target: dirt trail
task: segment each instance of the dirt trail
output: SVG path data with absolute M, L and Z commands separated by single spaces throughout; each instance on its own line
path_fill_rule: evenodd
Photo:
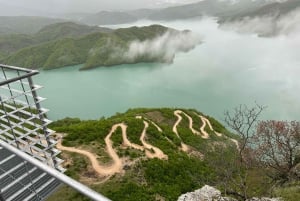
M 126 132 L 127 126 L 123 123 L 119 123 L 121 124 L 117 124 L 113 125 L 109 133 L 105 138 L 106 148 L 108 155 L 112 158 L 113 162 L 111 165 L 100 165 L 97 159 L 97 155 L 94 154 L 88 151 L 83 150 L 73 147 L 66 147 L 61 144 L 61 139 L 58 141 L 57 148 L 61 150 L 77 153 L 87 156 L 91 162 L 93 168 L 98 174 L 103 175 L 113 175 L 113 174 L 122 172 L 123 165 L 123 161 L 122 160 L 117 154 L 114 148 L 113 147 L 113 143 L 110 138 L 111 138 L 112 134 L 116 131 L 118 127 L 121 127 L 122 131 L 123 144 L 126 146 L 143 151 L 144 149 L 142 146 L 132 143 L 128 140 Z
M 202 125 L 200 129 L 202 134 L 202 138 L 207 139 L 209 138 L 209 134 L 205 131 L 205 126 L 206 128 L 207 123 L 204 117 L 203 117 L 199 115 L 199 117 L 200 117 L 203 124 Z
M 188 144 L 187 146 L 185 143 L 184 144 L 178 133 L 177 127 L 180 122 L 181 122 L 182 118 L 180 114 L 183 111 L 177 110 L 173 112 L 175 113 L 174 114 L 177 118 L 177 120 L 173 126 L 172 130 L 181 141 L 181 150 L 185 152 L 188 152 L 189 150 Z
M 122 163 L 121 161 L 115 153 L 113 149 L 109 151 L 111 152 L 109 154 L 113 159 L 113 164 L 109 166 L 101 165 L 99 163 L 96 155 L 87 151 L 83 150 L 73 147 L 66 147 L 61 144 L 61 138 L 58 142 L 58 144 L 56 145 L 59 150 L 67 151 L 76 153 L 87 156 L 91 162 L 93 168 L 98 174 L 103 175 L 110 175 L 121 172 L 122 168 Z M 109 150 L 111 146 L 111 145 L 110 141 L 107 145 Z
M 162 132 L 162 129 L 154 122 L 147 118 L 140 116 L 136 116 L 137 119 L 144 119 L 149 122 L 156 127 L 159 132 Z
M 199 115 L 198 115 L 201 119 L 203 123 L 206 122 L 210 129 L 210 130 L 214 131 L 215 134 L 219 137 L 225 136 L 228 140 L 229 138 L 236 146 L 238 150 L 239 148 L 239 144 L 237 140 L 232 138 L 230 138 L 226 136 L 221 133 L 216 132 L 213 128 L 209 120 L 203 116 Z
M 181 143 L 181 150 L 185 152 L 189 152 L 190 149 L 189 146 L 182 142 Z
M 207 122 L 205 123 L 209 126 L 210 130 L 214 132 L 217 136 L 221 137 L 223 134 L 221 133 L 216 132 L 213 128 L 209 120 L 203 116 L 199 115 L 197 115 L 201 118 L 202 122 Z
M 239 151 L 240 149 L 240 147 L 238 141 L 232 138 L 229 138 L 236 146 Z
M 145 128 L 144 126 L 144 128 L 141 136 L 140 139 L 143 145 L 146 150 L 145 152 L 147 157 L 150 158 L 169 159 L 168 158 L 168 156 L 163 153 L 159 148 L 153 146 L 145 141 L 146 133 L 147 128 L 149 127 L 149 123 L 145 121 L 143 121 L 144 123 Z M 153 153 L 148 150 L 153 150 L 154 153 Z
M 119 126 L 122 130 L 123 145 L 135 149 L 142 151 L 146 150 L 145 151 L 147 157 L 152 158 L 166 159 L 169 157 L 163 153 L 160 149 L 149 144 L 145 141 L 146 131 L 149 125 L 145 120 L 144 122 L 145 126 L 140 138 L 143 144 L 143 146 L 138 145 L 129 141 L 127 137 L 127 126 L 123 123 L 113 125 L 109 133 L 105 138 L 106 150 L 108 154 L 112 159 L 113 163 L 110 165 L 100 165 L 97 159 L 97 155 L 94 154 L 88 151 L 79 149 L 74 147 L 66 147 L 61 144 L 62 139 L 62 135 L 60 135 L 60 138 L 56 147 L 60 150 L 72 152 L 84 155 L 90 159 L 93 168 L 98 174 L 103 175 L 111 175 L 122 172 L 123 165 L 123 161 L 118 155 L 113 147 L 113 142 L 111 141 L 111 137 L 116 131 Z M 149 149 L 155 151 L 152 153 L 148 150 L 144 149 Z
M 174 114 L 177 118 L 177 120 L 173 126 L 172 130 L 176 135 L 179 139 L 181 139 L 178 133 L 177 128 L 178 124 L 181 122 L 182 118 L 179 114 L 181 112 L 177 110 L 173 112 L 175 113 Z
M 188 115 L 182 111 L 181 110 L 178 110 L 174 111 L 174 114 L 177 118 L 177 120 L 173 126 L 172 130 L 176 135 L 179 139 L 181 139 L 178 133 L 177 127 L 182 120 L 182 116 L 179 114 L 182 114 L 186 116 L 188 118 L 189 122 L 189 128 L 192 132 L 193 134 L 197 135 L 201 135 L 201 133 L 193 128 L 193 119 Z M 188 145 L 186 145 L 182 140 L 181 142 L 181 150 L 185 152 L 189 152 L 190 148 Z
M 149 127 L 149 123 L 147 121 L 151 123 L 157 128 L 160 133 L 163 130 L 156 124 L 150 120 L 144 118 L 143 123 L 144 123 L 144 128 L 142 133 L 140 137 L 143 146 L 130 142 L 127 137 L 127 125 L 121 123 L 113 125 L 109 133 L 105 138 L 106 148 L 108 154 L 112 159 L 112 164 L 108 165 L 103 165 L 99 164 L 98 160 L 96 155 L 88 151 L 79 149 L 74 147 L 66 147 L 61 144 L 62 140 L 62 134 L 58 134 L 59 138 L 57 145 L 56 145 L 59 150 L 72 152 L 84 155 L 90 159 L 93 168 L 98 174 L 107 176 L 122 172 L 123 168 L 124 161 L 120 158 L 113 147 L 113 142 L 111 141 L 111 137 L 116 131 L 119 126 L 121 128 L 122 132 L 123 145 L 128 147 L 142 151 L 145 151 L 146 157 L 151 158 L 168 159 L 168 156 L 163 153 L 160 149 L 146 142 L 145 140 L 147 128 Z M 177 120 L 173 126 L 172 130 L 181 141 L 181 150 L 187 153 L 190 149 L 189 146 L 184 143 L 181 139 L 178 133 L 177 127 L 182 120 L 181 114 L 185 115 L 189 121 L 189 127 L 193 134 L 199 135 L 203 138 L 208 139 L 209 135 L 205 130 L 206 125 L 219 136 L 223 134 L 215 132 L 209 120 L 202 116 L 197 114 L 201 119 L 203 123 L 200 129 L 201 133 L 193 128 L 193 119 L 188 115 L 182 111 L 177 110 L 173 112 L 177 119 Z M 237 140 L 230 138 L 228 139 L 235 143 L 239 150 L 239 145 Z M 141 116 L 137 116 L 138 119 L 143 119 Z M 154 151 L 152 152 L 148 150 Z
M 179 124 L 182 119 L 183 118 L 179 115 L 182 114 L 184 115 L 188 118 L 189 122 L 189 128 L 192 132 L 193 134 L 197 135 L 201 135 L 201 133 L 193 128 L 193 120 L 189 115 L 184 112 L 180 110 L 176 110 L 174 113 L 175 117 L 176 115 L 178 119 L 176 123 L 177 123 L 176 128 L 177 131 L 177 125 Z M 178 121 L 179 119 L 180 121 Z
M 123 123 L 119 123 L 121 124 L 115 124 L 112 128 L 112 130 L 114 130 L 111 134 L 115 132 L 115 130 L 119 127 L 121 127 L 122 131 L 123 145 L 129 147 L 134 148 L 132 149 L 137 149 L 141 151 L 144 151 L 144 147 L 134 143 L 132 143 L 128 140 L 127 135 L 127 131 L 126 133 L 127 127 L 128 126 Z
M 154 122 L 146 118 L 145 117 L 146 120 L 151 122 L 157 129 L 159 132 L 163 132 L 161 128 Z

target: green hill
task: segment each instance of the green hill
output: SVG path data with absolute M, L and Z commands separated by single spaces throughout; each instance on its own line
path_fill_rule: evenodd
M 58 139 L 57 148 L 62 151 L 61 157 L 65 160 L 63 165 L 67 170 L 66 174 L 84 183 L 114 201 L 147 201 L 158 200 L 171 201 L 176 200 L 182 194 L 199 189 L 205 184 L 216 187 L 222 191 L 225 196 L 232 196 L 240 200 L 246 200 L 240 193 L 247 193 L 247 198 L 254 197 L 273 197 L 278 196 L 283 197 L 285 201 L 298 201 L 300 196 L 298 177 L 283 184 L 273 180 L 275 178 L 270 177 L 272 170 L 263 165 L 259 165 L 258 161 L 249 159 L 256 153 L 247 149 L 243 150 L 243 139 L 233 134 L 215 119 L 193 109 L 150 108 L 146 109 L 131 109 L 124 113 L 118 113 L 112 117 L 95 120 L 81 120 L 77 118 L 67 118 L 51 123 L 50 128 L 57 131 L 54 137 Z M 48 201 L 78 201 L 89 200 L 68 187 L 64 186 L 51 196 Z M 239 156 L 241 150 L 249 154 L 250 158 L 243 154 L 247 159 L 247 166 L 243 165 Z M 241 186 L 246 185 L 246 190 Z
M 96 190 L 102 193 L 114 201 L 123 200 L 158 200 L 176 200 L 180 194 L 196 189 L 207 183 L 213 184 L 218 182 L 216 169 L 208 161 L 215 157 L 219 148 L 225 147 L 228 152 L 224 152 L 222 158 L 226 159 L 235 152 L 236 146 L 231 139 L 233 135 L 214 119 L 194 110 L 183 110 L 166 109 L 133 109 L 123 114 L 119 114 L 106 119 L 83 121 L 77 119 L 67 118 L 53 123 L 51 127 L 59 133 L 68 133 L 63 139 L 63 145 L 67 147 L 75 147 L 95 154 L 103 171 L 108 168 L 117 166 L 118 160 L 113 158 L 108 151 L 107 137 L 114 125 L 118 125 L 115 131 L 110 136 L 112 146 L 121 161 L 121 167 L 114 172 L 101 175 L 92 168 L 89 160 L 81 155 L 64 150 L 62 156 L 66 161 L 67 174 L 86 183 Z M 48 200 L 83 200 L 85 199 L 65 186 Z M 129 142 L 123 141 L 121 124 L 126 126 L 125 130 Z M 211 123 L 213 130 L 209 127 L 206 121 L 201 119 L 199 115 Z M 188 126 L 192 123 L 194 131 Z M 141 137 L 144 129 L 145 136 Z M 180 122 L 178 116 L 183 117 Z M 174 132 L 174 125 L 178 133 Z M 204 132 L 199 128 L 204 127 Z M 204 137 L 206 132 L 208 136 Z M 188 119 L 191 118 L 193 122 Z
M 95 27 L 84 25 L 77 24 L 72 22 L 60 22 L 62 23 L 57 23 L 49 25 L 44 27 L 36 33 L 32 34 L 16 34 L 0 35 L 0 59 L 4 58 L 17 51 L 23 48 L 43 43 L 64 38 L 73 37 L 78 37 L 89 34 L 97 32 L 103 32 L 107 33 L 112 31 L 112 29 L 105 28 L 99 27 Z
M 98 28 L 87 28 L 83 32 L 81 26 L 87 27 L 84 25 L 67 24 L 65 23 L 58 25 L 50 25 L 55 28 L 47 27 L 36 34 L 33 40 L 38 41 L 36 45 L 23 48 L 3 59 L 2 62 L 11 65 L 33 68 L 41 68 L 48 69 L 79 64 L 84 64 L 83 69 L 87 69 L 99 66 L 109 66 L 129 63 L 150 62 L 165 62 L 163 59 L 164 55 L 157 54 L 141 53 L 133 58 L 128 56 L 128 52 L 129 44 L 133 41 L 143 41 L 150 40 L 169 32 L 176 36 L 176 34 L 187 33 L 186 31 L 181 32 L 158 25 L 153 25 L 146 27 L 135 27 L 118 29 L 112 32 L 106 28 L 105 30 Z M 73 37 L 90 32 L 96 32 L 80 37 Z M 69 29 L 73 30 L 68 32 Z M 44 41 L 51 40 L 48 42 Z M 21 41 L 26 41 L 25 39 Z
M 57 23 L 65 21 L 66 20 L 59 19 L 42 17 L 32 16 L 0 16 L 0 35 L 13 34 L 33 34 L 37 32 L 42 28 L 48 25 Z
M 102 27 L 94 26 L 89 26 L 81 24 L 77 24 L 72 22 L 61 22 L 63 23 L 58 23 L 49 25 L 44 27 L 37 32 L 34 36 L 35 39 L 40 42 L 44 42 L 63 38 L 70 37 L 77 37 L 93 33 L 98 32 L 108 33 L 114 31 L 111 29 Z

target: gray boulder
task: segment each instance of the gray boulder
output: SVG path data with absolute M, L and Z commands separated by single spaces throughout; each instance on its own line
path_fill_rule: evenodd
M 181 195 L 178 199 L 178 201 L 236 201 L 235 199 L 226 197 L 222 197 L 220 191 L 210 186 L 206 185 L 203 187 L 193 192 L 188 193 Z
M 195 190 L 197 191 L 187 193 L 180 196 L 177 201 L 237 201 L 236 199 L 228 197 L 223 197 L 222 198 L 221 193 L 219 190 L 207 185 L 206 185 L 201 188 L 202 189 Z M 250 199 L 247 199 L 247 201 L 284 201 L 280 198 L 267 198 L 265 197 L 259 198 L 254 197 Z
M 245 200 L 248 201 L 284 201 L 280 198 L 270 198 L 264 197 L 260 198 L 254 197 L 250 199 Z

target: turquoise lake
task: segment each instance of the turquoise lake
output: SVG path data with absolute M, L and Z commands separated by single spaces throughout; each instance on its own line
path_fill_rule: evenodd
M 50 109 L 49 118 L 54 120 L 66 117 L 78 117 L 84 119 L 98 119 L 103 116 L 107 117 L 119 112 L 125 112 L 128 108 L 145 107 L 175 107 L 194 108 L 218 119 L 223 120 L 223 112 L 241 104 L 253 105 L 255 102 L 268 106 L 263 115 L 265 119 L 300 120 L 300 78 L 300 59 L 298 51 L 300 47 L 300 41 L 298 35 L 292 36 L 281 36 L 273 38 L 261 38 L 251 34 L 239 34 L 232 31 L 221 30 L 213 19 L 160 23 L 180 30 L 189 29 L 200 36 L 204 42 L 194 49 L 186 53 L 177 54 L 172 64 L 146 64 L 124 65 L 112 67 L 101 67 L 86 71 L 79 71 L 80 66 L 74 66 L 47 71 L 42 71 L 35 78 L 36 83 L 45 86 L 38 93 L 47 99 L 42 106 Z M 153 22 L 140 22 L 124 26 L 149 24 Z

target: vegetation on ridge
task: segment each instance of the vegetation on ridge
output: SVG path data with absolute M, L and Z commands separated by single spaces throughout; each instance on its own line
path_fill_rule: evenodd
M 168 158 L 149 158 L 147 151 L 154 154 L 155 150 L 129 148 L 121 136 L 121 129 L 117 129 L 110 138 L 113 148 L 122 160 L 122 167 L 119 173 L 111 175 L 99 175 L 91 166 L 89 160 L 77 154 L 63 151 L 62 156 L 66 160 L 67 174 L 87 184 L 97 191 L 114 200 L 176 200 L 181 194 L 201 188 L 205 183 L 220 188 L 226 195 L 233 196 L 241 200 L 254 196 L 282 196 L 287 200 L 293 201 L 299 196 L 297 180 L 295 176 L 288 181 L 291 186 L 283 186 L 276 184 L 274 189 L 274 183 L 267 173 L 273 173 L 270 168 L 257 160 L 250 161 L 252 155 L 247 146 L 243 147 L 243 143 L 249 143 L 245 138 L 247 134 L 238 138 L 227 130 L 218 121 L 195 110 L 162 108 L 164 109 L 132 109 L 123 114 L 117 114 L 113 117 L 84 121 L 74 118 L 68 118 L 54 122 L 50 127 L 61 133 L 67 133 L 63 141 L 64 146 L 87 150 L 97 155 L 98 163 L 108 166 L 114 165 L 114 161 L 108 153 L 105 139 L 113 126 L 122 122 L 127 126 L 127 136 L 129 141 L 139 146 L 143 146 L 141 139 L 141 133 L 145 128 L 143 123 L 148 122 L 149 126 L 146 130 L 146 142 L 161 150 Z M 48 200 L 86 200 L 80 194 L 73 191 L 67 187 L 63 187 Z M 238 115 L 250 115 L 249 120 L 256 121 L 261 110 L 243 109 L 236 115 L 227 114 L 227 124 L 236 118 L 244 118 Z M 244 124 L 247 121 L 232 121 L 239 122 L 243 125 L 241 131 L 246 131 L 248 126 L 252 127 L 252 121 Z M 238 149 L 232 137 L 238 139 L 240 143 Z M 202 133 L 208 133 L 208 139 Z M 183 144 L 187 145 L 187 149 L 183 149 Z M 295 196 L 289 196 L 292 191 Z M 179 133 L 177 137 L 175 130 Z
M 36 34 L 31 36 L 27 35 L 15 35 L 0 37 L 0 54 L 1 62 L 6 64 L 31 68 L 38 68 L 49 69 L 80 64 L 84 64 L 81 70 L 101 66 L 111 66 L 115 65 L 145 62 L 172 62 L 175 51 L 187 51 L 194 47 L 187 47 L 184 45 L 169 54 L 169 45 L 173 42 L 168 39 L 172 39 L 184 34 L 185 37 L 188 37 L 188 31 L 178 31 L 159 25 L 154 25 L 143 27 L 134 27 L 117 29 L 113 31 L 109 29 L 76 24 L 74 23 L 67 22 L 63 23 L 51 25 L 42 29 Z M 165 44 L 166 47 L 157 50 L 149 51 L 146 46 L 142 52 L 139 45 L 144 46 L 152 44 L 143 44 L 143 42 L 155 39 L 168 33 L 166 41 L 158 42 Z M 138 47 L 130 48 L 134 41 Z M 166 54 L 168 57 L 166 60 Z
M 222 146 L 226 146 L 231 150 L 236 149 L 235 145 L 226 136 L 229 132 L 213 118 L 207 117 L 210 121 L 214 129 L 226 135 L 219 137 L 206 126 L 205 130 L 210 133 L 210 139 L 203 139 L 202 137 L 191 132 L 189 128 L 189 119 L 182 113 L 182 120 L 178 126 L 179 139 L 172 130 L 177 119 L 174 115 L 174 109 L 166 109 L 132 109 L 123 114 L 118 114 L 112 117 L 106 119 L 83 121 L 77 119 L 67 118 L 53 123 L 50 127 L 58 132 L 69 133 L 64 138 L 63 143 L 65 146 L 80 147 L 91 151 L 99 156 L 98 161 L 103 164 L 110 164 L 113 162 L 107 157 L 104 140 L 113 125 L 117 123 L 123 122 L 128 126 L 127 133 L 128 139 L 133 143 L 141 145 L 140 136 L 144 127 L 143 121 L 149 122 L 149 126 L 146 134 L 146 141 L 159 149 L 168 156 L 168 160 L 162 160 L 158 158 L 148 159 L 143 151 L 123 147 L 121 138 L 118 131 L 112 136 L 113 146 L 117 151 L 118 155 L 129 160 L 123 167 L 124 173 L 113 175 L 107 182 L 96 184 L 103 179 L 93 172 L 88 162 L 84 163 L 81 159 L 75 157 L 64 151 L 62 156 L 68 161 L 72 160 L 72 165 L 69 165 L 67 174 L 84 182 L 89 180 L 88 184 L 95 189 L 113 200 L 155 200 L 160 197 L 166 200 L 176 200 L 179 195 L 185 192 L 199 188 L 206 183 L 216 184 L 216 172 L 212 168 L 207 161 L 214 153 L 209 151 L 215 147 Z M 195 110 L 181 110 L 195 120 L 193 124 L 194 129 L 199 130 L 202 123 L 197 115 L 203 115 Z M 81 200 L 76 193 L 68 196 L 66 195 L 60 199 L 67 200 L 71 200 L 75 199 Z M 189 146 L 189 151 L 187 152 L 181 150 L 181 141 Z M 160 133 L 157 128 L 150 122 L 156 122 L 154 123 L 164 131 Z M 143 119 L 137 119 L 136 116 L 143 116 Z M 55 195 L 51 196 L 57 200 L 59 198 Z
M 17 51 L 27 47 L 42 44 L 46 42 L 58 40 L 64 38 L 74 38 L 89 34 L 96 32 L 111 32 L 112 30 L 107 28 L 87 26 L 88 25 L 82 25 L 71 22 L 62 22 L 48 25 L 42 28 L 35 33 L 31 34 L 17 34 L 0 35 L 0 60 L 16 52 Z

